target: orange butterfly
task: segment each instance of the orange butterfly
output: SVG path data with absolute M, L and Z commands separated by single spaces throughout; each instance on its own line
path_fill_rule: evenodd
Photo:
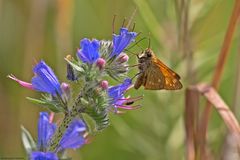
M 151 90 L 159 90 L 163 89 L 170 90 L 174 90 L 181 89 L 182 85 L 180 81 L 180 76 L 172 70 L 169 68 L 159 60 L 150 48 L 146 48 L 143 52 L 138 58 L 139 65 L 138 67 L 140 71 L 138 74 L 138 77 L 134 85 L 134 88 L 137 89 L 141 87 L 143 84 L 144 88 L 144 89 Z

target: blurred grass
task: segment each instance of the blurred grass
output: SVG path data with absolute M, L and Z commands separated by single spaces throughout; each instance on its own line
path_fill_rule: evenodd
M 75 55 L 75 48 L 79 47 L 79 40 L 85 37 L 103 39 L 111 39 L 112 29 L 112 15 L 117 14 L 116 28 L 120 28 L 123 17 L 129 17 L 135 7 L 139 7 L 135 18 L 136 24 L 136 31 L 141 31 L 145 37 L 150 31 L 151 45 L 157 56 L 181 75 L 183 84 L 187 86 L 186 60 L 180 54 L 178 49 L 177 20 L 173 1 L 157 0 L 118 0 L 114 1 L 108 0 L 99 1 L 95 0 L 71 0 L 67 1 L 59 0 L 52 1 L 42 0 L 24 0 L 20 1 L 8 0 L 0 0 L 0 98 L 1 102 L 0 113 L 0 157 L 18 156 L 25 156 L 20 137 L 20 125 L 22 124 L 37 137 L 37 119 L 40 109 L 27 101 L 24 97 L 29 96 L 40 96 L 34 92 L 25 90 L 5 77 L 12 72 L 18 77 L 28 81 L 32 75 L 31 70 L 35 60 L 45 59 L 54 70 L 61 80 L 65 81 L 65 64 L 63 57 L 70 53 Z M 145 91 L 141 88 L 139 92 L 131 91 L 131 95 L 144 93 L 143 108 L 135 111 L 131 111 L 121 116 L 111 116 L 111 126 L 103 132 L 96 136 L 91 144 L 85 146 L 76 152 L 71 152 L 76 159 L 116 159 L 170 160 L 177 159 L 184 159 L 185 154 L 184 141 L 183 109 L 184 97 L 184 89 L 176 92 L 162 91 Z M 191 45 L 194 53 L 193 60 L 193 70 L 196 74 L 196 82 L 204 81 L 210 82 L 218 54 L 221 46 L 233 5 L 234 1 L 214 0 L 204 1 L 192 0 L 189 13 Z M 220 94 L 228 105 L 233 106 L 237 61 L 236 57 L 239 40 L 236 35 L 231 47 L 230 56 L 227 62 L 220 88 Z M 218 155 L 221 149 L 226 129 L 218 114 L 214 112 L 210 122 L 208 138 L 213 154 Z M 137 63 L 135 58 L 131 57 L 131 64 Z M 146 47 L 148 42 L 142 42 L 141 46 Z M 138 71 L 134 69 L 133 74 Z

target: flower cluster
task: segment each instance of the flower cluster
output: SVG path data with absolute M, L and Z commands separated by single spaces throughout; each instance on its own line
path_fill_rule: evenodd
M 79 148 L 83 145 L 85 144 L 84 132 L 85 133 L 86 132 L 86 128 L 85 124 L 82 120 L 78 119 L 76 119 L 72 121 L 69 127 L 64 134 L 56 150 L 56 153 L 48 151 L 48 146 L 51 139 L 56 130 L 56 124 L 52 123 L 47 112 L 40 112 L 40 115 L 38 125 L 38 140 L 36 149 L 34 150 L 31 149 L 29 153 L 30 159 L 41 159 L 43 158 L 51 160 L 57 160 L 57 153 L 66 150 L 64 149 L 73 148 L 71 149 Z
M 18 79 L 13 75 L 8 76 L 20 84 L 20 85 L 29 89 L 35 90 L 43 93 L 42 99 L 28 98 L 31 102 L 43 106 L 53 113 L 64 113 L 64 118 L 59 126 L 52 122 L 52 117 L 46 112 L 41 112 L 38 125 L 38 138 L 37 145 L 26 129 L 23 129 L 23 141 L 25 146 L 32 146 L 27 148 L 30 159 L 50 159 L 54 160 L 62 158 L 60 153 L 67 149 L 74 149 L 79 148 L 86 143 L 86 138 L 105 128 L 109 125 L 109 112 L 120 113 L 124 110 L 130 110 L 139 108 L 139 105 L 131 105 L 142 97 L 131 98 L 125 95 L 127 90 L 132 87 L 132 80 L 127 77 L 128 69 L 128 55 L 123 51 L 136 39 L 137 32 L 129 32 L 127 28 L 121 28 L 119 34 L 113 34 L 112 41 L 97 40 L 97 39 L 90 40 L 86 38 L 82 39 L 80 43 L 80 49 L 77 49 L 76 55 L 76 59 L 72 56 L 68 55 L 65 59 L 67 62 L 67 82 L 60 83 L 58 79 L 51 68 L 42 60 L 33 68 L 34 76 L 30 83 Z M 114 86 L 109 86 L 108 78 L 123 82 Z M 89 118 L 95 123 L 94 127 L 88 124 Z

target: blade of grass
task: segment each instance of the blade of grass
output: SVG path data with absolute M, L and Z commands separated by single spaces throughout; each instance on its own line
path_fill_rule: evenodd
M 239 137 L 240 135 L 240 127 L 238 122 L 235 116 L 224 101 L 222 99 L 214 88 L 208 85 L 204 84 L 198 84 L 197 86 L 196 84 L 196 89 L 212 104 L 220 115 L 224 121 L 226 125 L 230 132 L 235 133 L 237 133 Z
M 215 70 L 212 82 L 212 86 L 217 89 L 218 89 L 220 83 L 220 79 L 222 75 L 226 60 L 229 53 L 229 49 L 232 41 L 233 34 L 235 30 L 236 24 L 240 14 L 240 0 L 236 0 L 235 3 L 234 7 L 229 23 L 227 31 L 225 35 L 224 41 L 220 52 L 217 64 Z M 208 125 L 209 118 L 211 114 L 211 105 L 208 101 L 207 103 L 201 119 L 201 123 L 199 131 L 200 131 L 200 138 L 201 138 L 203 143 L 201 143 L 200 150 L 200 154 L 204 157 L 205 153 L 206 133 Z
M 235 142 L 235 138 L 231 133 L 227 133 L 226 138 L 225 136 L 225 141 L 223 146 L 221 155 L 222 155 L 221 159 L 232 159 L 234 156 L 239 159 L 240 158 L 239 149 L 239 145 Z M 238 106 L 240 106 L 239 98 L 240 96 L 240 65 L 238 62 L 236 69 L 235 86 L 235 88 L 233 100 L 233 105 L 232 109 L 237 119 L 238 118 L 239 120 L 239 110 Z M 240 43 L 238 44 L 238 50 L 237 59 L 240 59 Z M 240 20 L 238 20 L 238 29 L 240 29 Z M 240 34 L 238 32 L 238 43 L 239 41 L 240 42 L 240 38 Z
M 200 84 L 192 86 L 191 86 L 187 88 L 186 93 L 186 101 L 185 118 L 186 142 L 187 148 L 187 160 L 204 159 L 208 159 L 208 156 L 206 152 L 203 156 L 200 148 L 203 142 L 201 137 L 200 136 L 201 132 L 199 130 L 201 123 L 198 123 L 198 118 L 200 106 L 199 108 L 199 102 L 200 94 L 202 94 L 208 101 L 211 105 L 213 105 L 216 110 L 220 115 L 228 129 L 230 134 L 234 136 L 235 141 L 239 149 L 240 143 L 240 127 L 238 122 L 235 116 L 226 104 L 222 99 L 214 88 L 209 85 L 205 84 Z
M 196 150 L 198 150 L 194 147 L 196 147 L 197 139 L 195 139 L 199 136 L 196 136 L 197 127 L 199 115 L 198 116 L 199 102 L 200 95 L 198 91 L 191 88 L 191 87 L 186 89 L 185 104 L 185 109 L 184 120 L 185 124 L 186 140 L 186 149 L 187 147 L 186 158 L 188 160 L 195 160 L 196 158 Z
M 240 105 L 240 100 L 239 102 L 240 92 L 240 65 L 238 62 L 237 66 L 236 71 L 235 89 L 234 99 L 233 102 L 234 102 L 233 107 L 234 113 L 237 114 L 237 118 L 240 118 L 238 113 L 239 113 L 238 105 L 239 107 Z M 238 33 L 239 34 L 238 37 L 238 50 L 237 59 L 240 59 L 240 34 Z M 240 29 L 240 19 L 238 22 L 238 29 Z

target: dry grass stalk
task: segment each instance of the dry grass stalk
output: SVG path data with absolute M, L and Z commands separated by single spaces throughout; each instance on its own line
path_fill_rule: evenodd
M 229 23 L 228 28 L 225 35 L 224 40 L 219 56 L 215 70 L 212 82 L 212 86 L 217 89 L 220 83 L 220 81 L 223 71 L 229 51 L 231 44 L 233 36 L 236 26 L 238 20 L 240 15 L 240 0 L 235 0 L 235 2 L 233 10 Z M 206 135 L 208 124 L 209 118 L 211 114 L 211 104 L 209 103 L 207 103 L 201 119 L 201 130 L 200 135 L 203 142 L 201 146 L 200 147 L 200 151 L 202 155 L 205 155 L 205 145 Z
M 186 138 L 187 152 L 187 160 L 203 159 L 207 159 L 207 155 L 202 155 L 201 148 L 200 148 L 203 142 L 200 136 L 199 136 L 201 128 L 199 121 L 198 123 L 199 115 L 199 103 L 200 95 L 202 94 L 208 101 L 211 105 L 213 105 L 217 112 L 219 113 L 227 127 L 230 133 L 232 133 L 235 137 L 235 138 L 239 145 L 240 145 L 240 127 L 238 122 L 235 116 L 213 87 L 210 86 L 206 84 L 199 84 L 197 85 L 191 86 L 187 88 L 186 95 L 186 99 L 185 120 Z

